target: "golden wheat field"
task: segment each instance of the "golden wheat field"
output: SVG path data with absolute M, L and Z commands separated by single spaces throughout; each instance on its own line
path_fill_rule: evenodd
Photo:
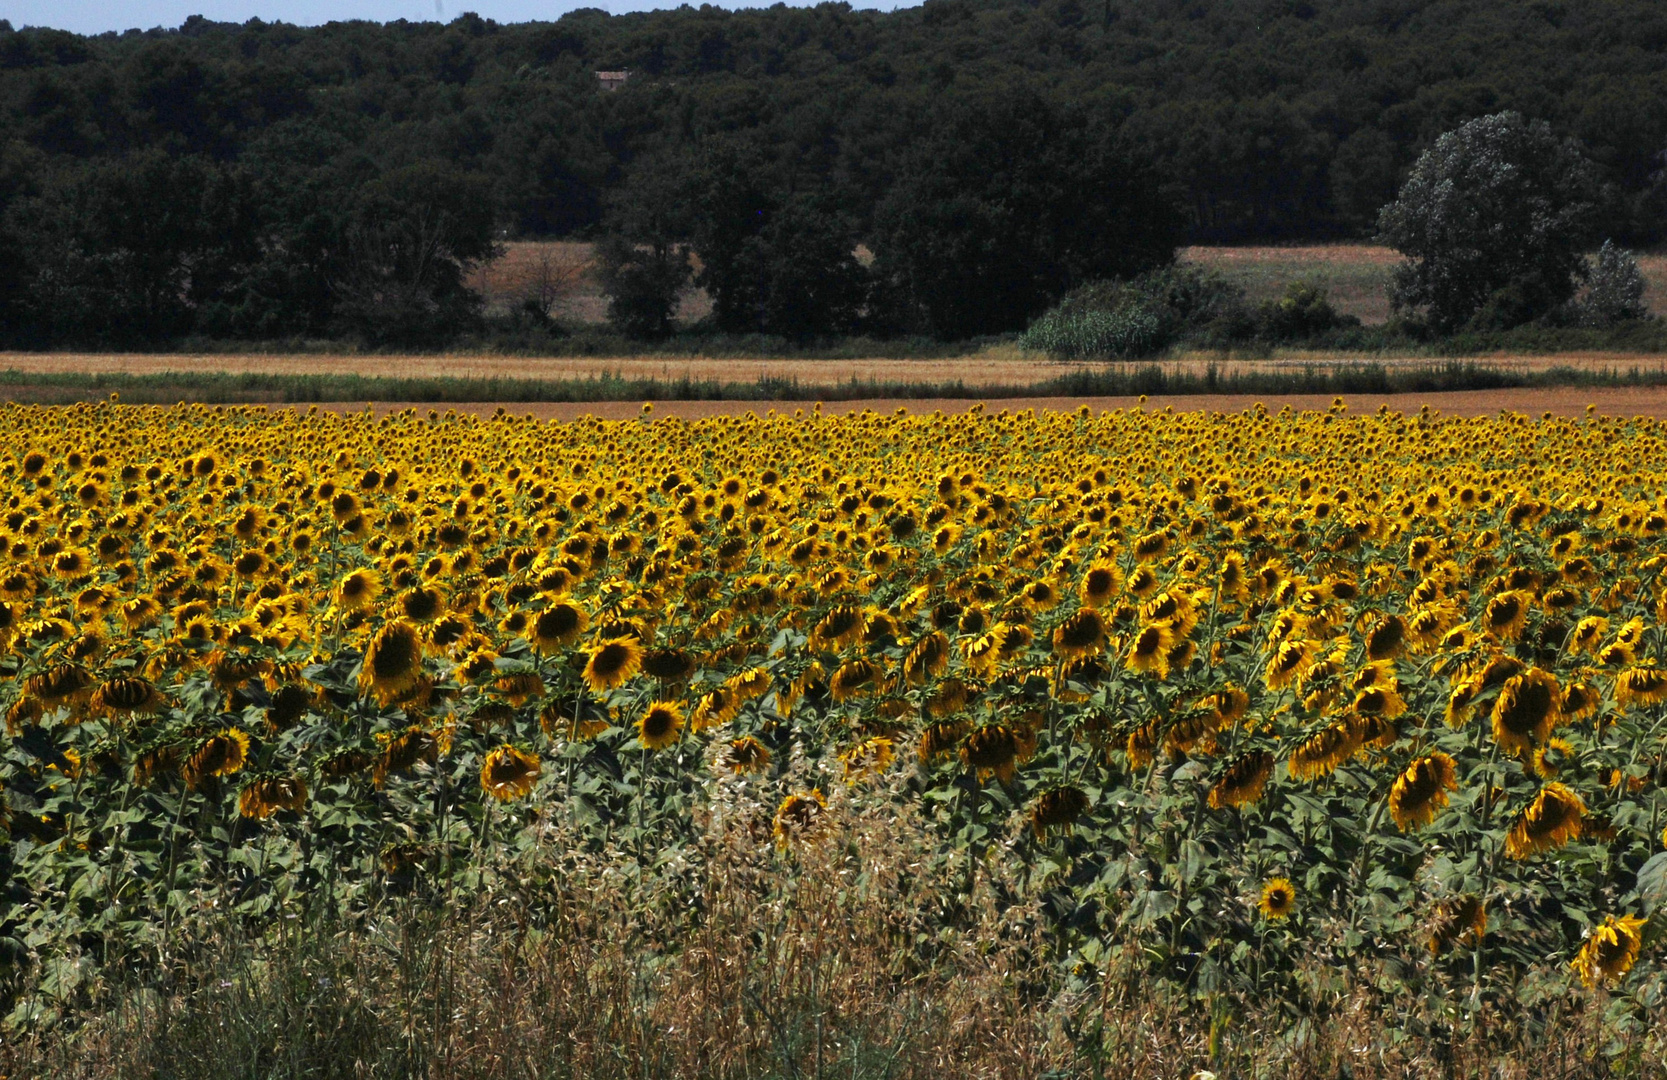
M 1257 1009 L 1301 1030 L 1340 984 L 1452 1026 L 1491 1015 L 1590 1010 L 1604 1029 L 1591 1054 L 1621 1075 L 1661 1075 L 1667 881 L 1667 426 L 1655 419 L 1476 417 L 1354 409 L 1340 400 L 1316 411 L 847 413 L 808 408 L 759 415 L 560 422 L 413 409 L 389 414 L 101 404 L 0 409 L 7 505 L 0 520 L 4 823 L 0 980 L 10 1033 L 38 1035 L 107 1003 L 122 978 L 195 971 L 182 928 L 221 918 L 255 934 L 325 908 L 348 920 L 398 904 L 512 903 L 518 943 L 562 932 L 556 898 L 580 879 L 610 883 L 600 922 L 647 927 L 663 964 L 697 952 L 727 909 L 699 882 L 720 848 L 745 862 L 725 896 L 742 907 L 831 865 L 837 896 L 879 897 L 891 959 L 866 971 L 880 1000 L 905 993 L 959 950 L 1002 958 L 1001 993 L 1057 1023 L 1031 1059 L 963 1068 L 992 1076 L 1048 1068 L 1082 1076 L 1113 985 L 1155 987 L 1205 1018 L 1188 1062 L 1250 1076 L 1262 1047 L 1234 1044 L 1234 1016 Z M 737 1001 L 733 1051 L 780 1046 L 754 1005 Z M 743 1075 L 707 1043 L 672 1075 Z M 722 996 L 724 966 L 698 981 Z

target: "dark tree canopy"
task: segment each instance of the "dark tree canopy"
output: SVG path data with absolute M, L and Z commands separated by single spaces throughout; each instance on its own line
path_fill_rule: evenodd
M 466 182 L 482 210 L 451 262 L 495 237 L 596 236 L 613 229 L 621 191 L 647 160 L 688 177 L 722 144 L 749 160 L 757 193 L 787 215 L 757 232 L 714 230 L 714 250 L 735 243 L 717 321 L 729 326 L 781 325 L 776 314 L 808 279 L 767 298 L 745 284 L 759 275 L 799 274 L 764 237 L 849 235 L 871 248 L 888 291 L 863 307 L 935 327 L 1012 324 L 1034 299 L 1098 269 L 1058 240 L 1067 223 L 1005 203 L 1047 192 L 1055 178 L 997 164 L 987 176 L 957 150 L 941 163 L 925 153 L 958 124 L 999 159 L 1002 138 L 1020 147 L 1048 124 L 1085 143 L 1114 186 L 1147 168 L 1180 209 L 1185 237 L 1194 241 L 1368 235 L 1414 161 L 1441 135 L 1474 117 L 1515 110 L 1579 141 L 1615 197 L 1602 205 L 1602 233 L 1635 245 L 1667 236 L 1667 11 L 1648 0 L 1502 4 L 1477 0 L 1343 0 L 1325 5 L 1276 0 L 933 0 L 890 13 L 830 4 L 730 11 L 708 6 L 619 15 L 583 8 L 553 22 L 502 25 L 468 14 L 443 23 L 227 24 L 196 18 L 176 29 L 87 36 L 0 25 L 0 250 L 15 252 L 0 316 L 6 336 L 65 334 L 64 319 L 47 324 L 36 293 L 90 295 L 154 255 L 189 289 L 124 302 L 76 332 L 103 337 L 198 332 L 255 336 L 379 331 L 348 311 L 366 291 L 362 184 L 420 165 Z M 90 198 L 127 161 L 158 153 L 193 175 L 180 190 L 236 226 L 201 250 L 143 253 L 113 225 L 77 226 L 65 198 Z M 1016 290 L 1001 314 L 952 310 L 954 278 L 975 266 Z M 1006 230 L 1032 263 L 1023 274 L 956 232 L 958 220 Z M 464 311 L 445 274 L 425 275 L 422 327 Z M 979 102 L 1042 101 L 1010 131 L 975 130 Z M 806 325 L 831 326 L 846 318 L 843 285 Z M 1061 208 L 1096 230 L 1095 202 L 1070 189 Z M 935 248 L 961 270 L 925 273 L 917 253 Z M 596 71 L 629 71 L 623 88 L 602 90 Z M 881 252 L 883 234 L 917 254 Z
M 946 102 L 935 110 L 926 136 L 914 143 L 899 167 L 899 178 L 877 208 L 874 235 L 878 284 L 903 327 L 950 338 L 1020 329 L 1076 285 L 1095 279 L 1132 276 L 1172 260 L 1181 225 L 1156 176 L 1129 163 L 1080 109 L 1063 107 L 1034 92 L 1008 91 Z

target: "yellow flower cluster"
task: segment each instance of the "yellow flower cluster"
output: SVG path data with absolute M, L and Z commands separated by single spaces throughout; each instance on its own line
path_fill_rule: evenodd
M 903 768 L 1004 786 L 1023 804 L 1036 843 L 1067 843 L 1086 823 L 1146 835 L 1105 791 L 1122 784 L 1133 800 L 1190 790 L 1178 821 L 1240 837 L 1322 795 L 1359 793 L 1358 832 L 1403 840 L 1432 830 L 1509 868 L 1573 845 L 1634 869 L 1660 847 L 1664 812 L 1667 578 L 1667 429 L 1650 421 L 1354 415 L 1339 403 L 1326 412 L 972 412 L 908 416 L 795 409 L 732 418 L 557 422 L 426 410 L 342 415 L 245 407 L 5 407 L 0 615 L 6 728 L 14 739 L 43 730 L 77 753 L 4 776 L 13 841 L 44 844 L 69 826 L 36 812 L 74 770 L 80 784 L 232 786 L 250 829 L 303 817 L 323 791 L 391 790 L 465 755 L 495 803 L 572 798 L 574 769 L 540 765 L 603 733 L 646 763 L 687 747 L 678 767 L 778 787 L 771 832 L 783 845 L 815 833 L 832 780 L 862 799 Z M 1406 906 L 1436 913 L 1430 946 L 1483 935 L 1490 882 L 1458 882 L 1405 897 Z M 1295 842 L 1235 867 L 1237 895 L 1275 920 L 1299 907 Z M 1596 930 L 1579 963 L 1586 980 L 1617 978 L 1639 958 L 1640 924 L 1623 917 Z M 286 740 L 286 732 L 328 721 L 335 740 Z M 338 732 L 377 716 L 356 743 Z

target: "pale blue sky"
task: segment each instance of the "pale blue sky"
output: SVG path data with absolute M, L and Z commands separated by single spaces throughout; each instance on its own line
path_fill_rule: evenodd
M 617 13 L 679 5 L 661 0 L 127 0 L 0 0 L 0 16 L 16 26 L 48 26 L 86 34 L 134 28 L 177 27 L 190 15 L 198 14 L 215 21 L 242 22 L 252 17 L 308 25 L 346 19 L 448 21 L 469 10 L 502 23 L 553 19 L 576 7 L 602 8 Z M 908 4 L 885 0 L 851 0 L 855 7 L 890 9 Z M 722 7 L 766 6 L 726 0 Z

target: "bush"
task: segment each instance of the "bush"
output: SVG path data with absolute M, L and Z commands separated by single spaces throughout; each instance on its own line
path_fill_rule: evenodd
M 1626 321 L 1644 318 L 1647 313 L 1643 301 L 1645 282 L 1633 253 L 1615 246 L 1612 241 L 1606 240 L 1590 265 L 1587 275 L 1587 291 L 1577 306 L 1578 322 L 1584 326 L 1607 327 Z
M 1307 339 L 1347 325 L 1358 325 L 1358 318 L 1339 316 L 1330 303 L 1326 290 L 1309 282 L 1299 281 L 1288 285 L 1279 299 L 1263 303 L 1257 313 L 1257 338 L 1270 341 L 1290 341 Z
M 1358 325 L 1358 320 L 1337 315 L 1323 289 L 1305 281 L 1291 284 L 1280 299 L 1249 309 L 1242 289 L 1219 275 L 1194 266 L 1170 266 L 1125 282 L 1099 282 L 1076 290 L 1034 324 L 1021 340 L 1023 345 L 1062 359 L 1128 359 L 1153 356 L 1178 343 L 1217 348 L 1254 341 L 1274 343 L 1309 339 L 1345 326 Z

